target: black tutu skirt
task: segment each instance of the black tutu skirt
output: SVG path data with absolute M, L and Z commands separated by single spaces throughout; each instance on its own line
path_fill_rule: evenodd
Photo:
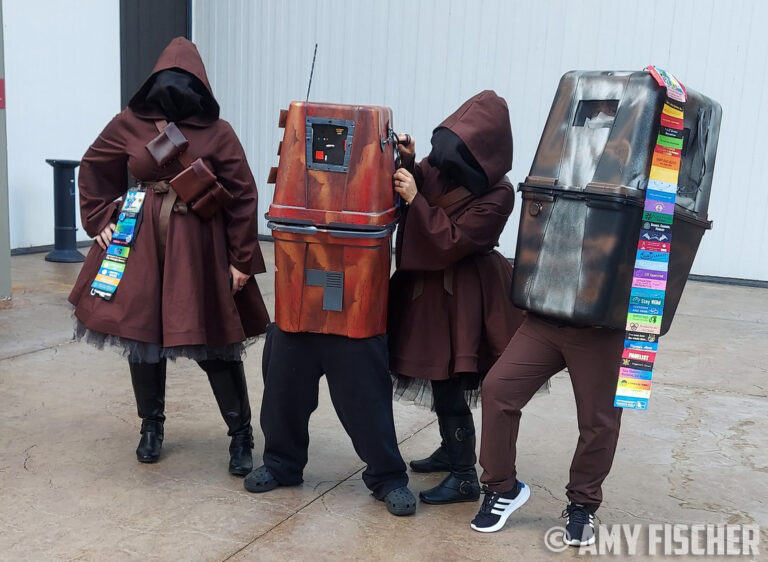
M 401 403 L 419 406 L 435 411 L 434 397 L 431 380 L 427 379 L 409 377 L 401 374 L 392 373 L 393 391 L 393 399 Z M 475 373 L 466 373 L 455 376 L 462 378 L 464 390 L 464 397 L 467 404 L 470 408 L 476 408 L 480 402 L 482 375 Z
M 435 411 L 434 395 L 432 389 L 431 380 L 410 377 L 392 372 L 393 392 L 393 400 L 403 403 L 423 407 Z M 476 408 L 481 402 L 481 391 L 483 376 L 476 373 L 468 373 L 459 375 L 464 381 L 464 397 L 467 404 L 470 408 Z M 550 393 L 550 381 L 546 381 L 534 396 Z
M 137 341 L 87 329 L 79 320 L 75 318 L 74 339 L 78 341 L 84 341 L 101 350 L 108 348 L 118 353 L 133 363 L 156 363 L 166 359 L 174 361 L 178 358 L 185 358 L 197 361 L 215 360 L 232 361 L 242 361 L 246 355 L 246 348 L 256 342 L 258 337 L 250 338 L 244 341 L 221 347 L 210 347 L 203 345 L 189 345 L 169 347 L 165 347 L 155 344 Z

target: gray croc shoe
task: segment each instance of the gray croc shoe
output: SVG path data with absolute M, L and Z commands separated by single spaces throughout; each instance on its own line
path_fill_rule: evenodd
M 383 499 L 389 512 L 394 515 L 401 516 L 411 515 L 415 513 L 416 509 L 416 499 L 408 487 L 404 486 L 389 492 Z
M 279 483 L 269 471 L 266 466 L 263 465 L 251 471 L 244 479 L 244 486 L 247 491 L 255 493 L 261 493 L 271 491 L 280 485 Z

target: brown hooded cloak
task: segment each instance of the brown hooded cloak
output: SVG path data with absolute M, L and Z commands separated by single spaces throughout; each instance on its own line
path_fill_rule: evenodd
M 441 380 L 463 373 L 485 373 L 500 355 L 522 321 L 522 313 L 511 304 L 512 267 L 506 259 L 494 249 L 514 205 L 514 188 L 505 175 L 512 165 L 512 135 L 506 102 L 492 91 L 483 91 L 467 101 L 438 127 L 448 128 L 460 138 L 484 171 L 490 187 L 481 193 L 446 206 L 440 200 L 456 186 L 426 159 L 415 165 L 414 172 L 418 193 L 399 221 L 396 248 L 397 270 L 391 279 L 389 316 L 390 368 L 393 373 L 418 379 Z M 410 390 L 411 398 L 418 394 Z
M 188 346 L 225 347 L 264 332 L 269 319 L 261 294 L 253 277 L 233 298 L 230 293 L 229 264 L 248 275 L 265 272 L 265 266 L 257 236 L 257 188 L 241 145 L 230 124 L 219 118 L 219 107 L 213 96 L 203 64 L 195 45 L 185 38 L 175 38 L 162 53 L 151 75 L 126 108 L 109 123 L 83 157 L 79 174 L 79 187 L 82 224 L 89 236 L 94 237 L 111 222 L 116 222 L 120 199 L 127 189 L 126 167 L 139 182 L 169 180 L 184 169 L 178 160 L 160 168 L 145 147 L 158 133 L 154 121 L 166 118 L 145 99 L 158 73 L 167 69 L 181 69 L 198 79 L 205 96 L 199 112 L 175 123 L 189 142 L 187 154 L 191 160 L 201 157 L 235 199 L 207 222 L 192 212 L 171 214 L 168 226 L 164 262 L 160 263 L 158 247 L 158 221 L 163 195 L 147 191 L 141 226 L 128 259 L 123 277 L 111 301 L 90 295 L 90 286 L 106 253 L 96 243 L 92 247 L 69 298 L 75 308 L 75 316 L 88 330 L 163 347 Z

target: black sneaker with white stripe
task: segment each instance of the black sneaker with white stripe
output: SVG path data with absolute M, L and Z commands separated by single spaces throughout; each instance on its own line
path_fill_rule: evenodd
M 530 489 L 523 483 L 518 481 L 514 489 L 508 492 L 495 492 L 483 486 L 484 501 L 478 513 L 471 523 L 471 528 L 480 532 L 489 533 L 501 530 L 511 514 L 527 502 L 530 496 Z
M 573 546 L 587 546 L 595 543 L 594 520 L 595 517 L 592 511 L 584 505 L 575 503 L 569 503 L 561 516 L 567 519 L 564 536 L 564 543 Z

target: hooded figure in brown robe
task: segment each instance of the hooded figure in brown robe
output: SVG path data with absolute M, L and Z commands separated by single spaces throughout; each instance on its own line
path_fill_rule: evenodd
M 241 358 L 245 340 L 263 333 L 270 319 L 253 275 L 266 271 L 257 234 L 257 188 L 242 147 L 230 124 L 219 118 L 219 106 L 214 97 L 202 61 L 195 45 L 185 38 L 175 38 L 162 53 L 151 75 L 122 111 L 104 129 L 83 157 L 79 174 L 81 217 L 84 230 L 99 243 L 92 247 L 69 298 L 77 320 L 76 336 L 102 347 L 106 344 L 117 346 L 128 359 L 142 427 L 142 438 L 136 453 L 141 462 L 157 461 L 163 437 L 165 378 L 165 359 L 183 356 L 198 361 L 207 374 L 232 438 L 230 472 L 245 475 L 252 469 L 251 456 L 252 441 L 248 397 Z M 168 197 L 168 181 L 186 168 L 177 158 L 160 167 L 147 148 L 165 122 L 173 122 L 189 143 L 183 158 L 189 162 L 201 157 L 233 200 L 207 220 L 180 202 L 161 210 Z M 118 217 L 120 201 L 129 187 L 128 172 L 146 192 L 140 227 L 133 242 L 123 275 L 110 301 L 91 294 L 90 285 L 97 274 Z
M 514 206 L 514 188 L 505 175 L 512 166 L 512 135 L 506 101 L 490 90 L 473 96 L 433 131 L 431 155 L 413 166 L 414 147 L 409 138 L 400 137 L 404 166 L 395 173 L 395 188 L 408 204 L 399 221 L 396 250 L 397 270 L 391 279 L 388 325 L 391 370 L 396 379 L 395 397 L 433 406 L 437 414 L 443 441 L 439 449 L 426 459 L 410 463 L 415 471 L 428 472 L 449 470 L 451 474 L 438 486 L 419 494 L 424 502 L 437 504 L 478 500 L 480 491 L 475 468 L 475 430 L 467 399 L 476 401 L 480 379 L 496 361 L 522 321 L 522 313 L 511 304 L 512 266 L 495 248 Z

